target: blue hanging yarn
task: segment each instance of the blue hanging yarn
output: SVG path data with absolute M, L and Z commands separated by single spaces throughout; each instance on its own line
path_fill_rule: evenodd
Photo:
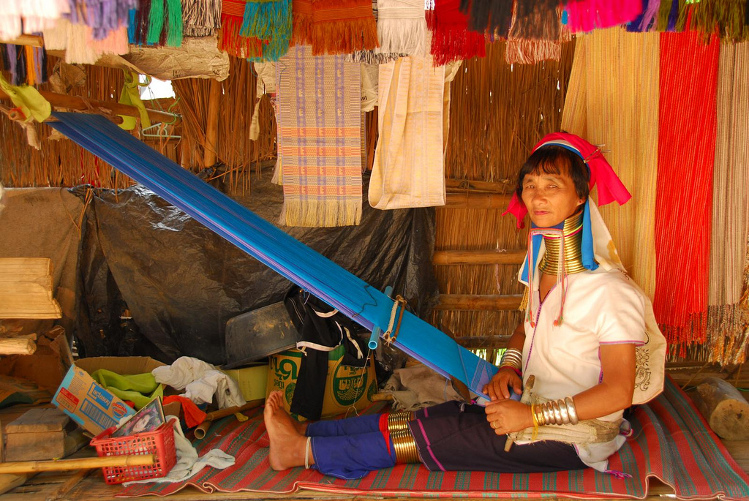
M 278 0 L 271 2 L 247 2 L 240 31 L 241 36 L 255 38 L 263 41 L 262 53 L 260 57 L 247 58 L 250 61 L 256 62 L 267 61 L 277 61 L 288 52 L 291 38 L 292 21 L 291 14 L 291 0 Z

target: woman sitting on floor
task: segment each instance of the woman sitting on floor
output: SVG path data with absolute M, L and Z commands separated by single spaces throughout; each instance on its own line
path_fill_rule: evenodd
M 264 417 L 270 440 L 270 466 L 277 471 L 297 466 L 314 467 L 324 474 L 346 479 L 360 478 L 371 471 L 408 462 L 421 462 L 431 470 L 462 470 L 508 472 L 540 472 L 581 469 L 590 466 L 606 472 L 609 457 L 623 445 L 628 424 L 623 418 L 623 409 L 653 399 L 662 389 L 666 345 L 654 319 L 649 298 L 626 276 L 609 233 L 588 193 L 597 180 L 600 203 L 625 202 L 631 197 L 596 147 L 571 134 L 549 134 L 538 144 L 519 172 L 516 192 L 509 210 L 521 221 L 528 210 L 533 224 L 529 234 L 528 258 L 520 273 L 520 280 L 528 286 L 525 319 L 510 338 L 498 372 L 484 390 L 492 399 L 485 407 L 452 401 L 412 413 L 404 412 L 311 423 L 297 423 L 282 409 L 283 394 L 274 391 L 267 400 Z M 522 395 L 521 401 L 511 398 L 512 394 Z

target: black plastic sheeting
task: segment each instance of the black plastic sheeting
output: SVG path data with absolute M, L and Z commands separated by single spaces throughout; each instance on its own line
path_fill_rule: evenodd
M 234 316 L 282 300 L 291 287 L 291 283 L 142 186 L 122 190 L 97 190 L 87 210 L 80 265 L 82 282 L 81 313 L 77 333 L 79 348 L 86 356 L 127 355 L 149 355 L 168 364 L 184 354 L 218 365 L 226 363 L 224 335 L 226 322 Z M 438 290 L 431 263 L 434 241 L 434 209 L 407 209 L 384 211 L 372 209 L 366 199 L 368 180 L 365 176 L 362 220 L 360 225 L 334 228 L 281 227 L 287 232 L 370 284 L 382 290 L 388 285 L 408 300 L 413 311 L 423 318 L 437 300 Z M 282 188 L 269 182 L 270 172 L 261 177 L 253 176 L 251 194 L 235 199 L 268 221 L 277 224 L 283 201 Z M 75 192 L 82 196 L 85 190 L 77 188 Z

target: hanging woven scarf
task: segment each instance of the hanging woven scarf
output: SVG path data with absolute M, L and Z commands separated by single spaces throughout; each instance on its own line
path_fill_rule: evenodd
M 434 64 L 440 66 L 456 60 L 485 56 L 485 38 L 483 34 L 467 30 L 468 22 L 468 16 L 460 11 L 461 0 L 435 0 L 433 13 L 428 12 L 427 20 L 428 26 L 432 33 L 431 53 L 434 57 Z
M 508 64 L 535 64 L 542 61 L 549 60 L 559 61 L 561 57 L 561 43 L 571 41 L 571 34 L 567 28 L 561 26 L 560 15 L 556 8 L 557 4 L 556 0 L 545 0 L 541 4 L 525 0 L 517 2 L 512 26 L 508 36 L 505 59 Z
M 645 32 L 655 29 L 657 24 L 657 18 L 660 8 L 661 0 L 643 0 L 643 12 L 633 20 L 627 24 L 627 31 L 634 32 Z
M 313 55 L 333 54 L 348 54 L 356 51 L 371 50 L 379 46 L 377 35 L 377 26 L 372 7 L 372 0 L 293 0 L 294 32 L 292 38 L 294 45 L 311 45 Z
M 424 8 L 424 0 L 379 0 L 377 6 L 377 31 L 380 43 L 380 51 L 384 53 L 394 53 L 423 56 L 429 53 L 427 42 L 427 29 Z
M 246 3 L 240 34 L 245 37 L 256 38 L 263 42 L 263 48 L 261 56 L 249 58 L 253 61 L 276 61 L 288 51 L 292 33 L 292 19 L 291 0 L 251 0 Z
M 293 47 L 277 63 L 278 115 L 278 151 L 284 195 L 284 210 L 281 223 L 292 226 L 335 226 L 359 224 L 362 209 L 360 68 L 358 64 L 345 62 L 344 56 L 313 56 L 310 46 Z
M 656 317 L 672 347 L 678 348 L 678 356 L 685 356 L 688 343 L 704 343 L 706 336 L 709 256 L 711 228 L 712 182 L 716 140 L 716 102 L 719 44 L 716 36 L 707 45 L 703 34 L 691 31 L 677 34 L 660 33 L 660 70 L 659 143 L 657 183 L 655 240 L 656 260 L 656 286 L 654 305 Z
M 33 34 L 54 26 L 57 20 L 71 11 L 68 0 L 48 0 L 20 1 L 16 0 L 2 2 L 2 9 L 0 9 L 0 40 L 9 40 L 19 37 L 22 33 Z
M 461 0 L 461 4 L 460 8 L 461 12 L 468 15 L 468 30 L 483 33 L 487 32 L 491 36 L 502 38 L 507 38 L 512 23 L 513 11 L 513 0 Z
M 680 0 L 661 0 L 658 13 L 657 22 L 657 31 L 666 32 L 672 32 L 676 30 L 676 27 L 679 16 L 679 4 Z
M 565 8 L 569 30 L 573 33 L 584 32 L 589 32 L 596 28 L 600 29 L 630 22 L 643 12 L 643 6 L 641 1 L 625 0 L 570 0 L 566 2 Z
M 182 12 L 181 0 L 150 0 L 149 26 L 147 38 L 148 44 L 165 45 L 176 47 L 181 46 L 183 35 Z
M 240 32 L 242 27 L 246 4 L 246 0 L 221 0 L 221 28 L 219 34 L 219 49 L 239 58 L 259 58 L 262 54 L 262 42 L 257 38 L 241 36 Z
M 632 200 L 624 206 L 606 205 L 599 209 L 615 241 L 623 264 L 636 283 L 652 298 L 655 290 L 655 247 L 654 238 L 656 179 L 658 152 L 658 115 L 655 111 L 659 98 L 659 33 L 631 34 L 619 29 L 610 29 L 577 36 L 573 66 L 568 86 L 561 128 L 575 134 L 582 135 L 594 144 L 602 146 L 606 156 L 622 181 L 632 193 Z
M 221 0 L 183 0 L 182 5 L 183 35 L 189 37 L 196 37 L 213 36 L 220 29 L 221 17 Z
M 366 65 L 375 65 L 387 63 L 408 55 L 403 53 L 391 52 L 382 49 L 382 47 L 377 47 L 370 50 L 360 50 L 352 52 L 346 56 L 346 60 L 350 62 L 364 63 Z M 377 24 L 379 34 L 380 27 L 379 12 L 377 0 L 372 0 L 372 7 L 373 15 Z M 423 55 L 427 55 L 431 44 L 430 33 L 426 30 L 424 37 Z M 422 12 L 421 16 L 424 21 L 424 26 L 426 26 L 426 22 L 424 18 L 424 11 L 422 5 Z M 377 72 L 375 68 L 374 72 L 375 80 Z M 363 68 L 363 80 L 366 72 Z M 373 99 L 376 101 L 376 92 Z M 378 36 L 382 43 L 382 38 Z
M 712 231 L 710 254 L 709 307 L 707 341 L 701 359 L 705 361 L 725 365 L 742 364 L 746 359 L 747 326 L 749 305 L 740 306 L 744 287 L 744 269 L 749 231 L 749 136 L 749 42 L 739 43 L 721 43 L 718 78 L 717 105 L 717 135 L 713 182 Z
M 445 75 L 445 66 L 432 67 L 432 56 L 420 57 L 415 56 L 398 59 L 394 62 L 379 65 L 378 100 L 378 138 L 369 190 L 369 203 L 377 209 L 389 209 L 436 206 L 445 205 L 445 193 L 443 151 L 443 95 Z

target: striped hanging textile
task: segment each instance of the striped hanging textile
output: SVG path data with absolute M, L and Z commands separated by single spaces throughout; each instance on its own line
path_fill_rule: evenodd
M 707 342 L 701 355 L 704 361 L 723 364 L 741 364 L 746 360 L 747 329 L 749 304 L 740 305 L 744 288 L 744 267 L 747 254 L 747 240 L 749 236 L 749 42 L 738 43 L 722 43 L 720 48 L 717 99 L 717 135 L 713 182 L 712 229 L 710 260 Z
M 427 13 L 427 23 L 432 35 L 431 53 L 434 57 L 434 65 L 441 66 L 453 61 L 485 56 L 485 34 L 467 30 L 468 16 L 460 11 L 461 0 L 434 0 L 434 10 Z
M 276 61 L 288 51 L 292 33 L 292 21 L 291 0 L 249 0 L 246 4 L 240 34 L 245 37 L 256 38 L 263 42 L 262 55 L 249 60 L 256 61 Z
M 585 138 L 594 145 L 601 145 L 605 155 L 632 196 L 631 202 L 622 206 L 611 204 L 599 208 L 611 233 L 624 266 L 634 280 L 652 300 L 655 290 L 655 211 L 658 150 L 659 56 L 659 33 L 634 34 L 618 29 L 608 29 L 577 36 L 574 59 L 560 128 Z
M 245 12 L 246 0 L 221 0 L 221 28 L 219 32 L 219 49 L 231 55 L 241 58 L 259 58 L 262 54 L 262 41 L 256 38 L 242 36 L 240 33 Z
M 284 195 L 284 209 L 281 222 L 290 226 L 314 226 L 323 227 L 359 224 L 362 210 L 361 145 L 361 105 L 360 70 L 358 64 L 345 62 L 344 56 L 313 56 L 310 46 L 297 46 L 291 48 L 286 56 L 282 57 L 277 64 L 278 114 L 278 151 Z
M 379 52 L 424 56 L 429 53 L 427 38 L 428 31 L 426 23 L 424 4 L 424 0 L 378 0 L 377 7 L 377 32 L 380 44 Z
M 293 0 L 294 32 L 292 38 L 294 45 L 311 45 L 313 55 L 323 55 L 348 54 L 356 51 L 371 50 L 379 46 L 377 35 L 377 26 L 372 7 L 372 0 Z
M 656 261 L 656 287 L 654 301 L 655 316 L 676 355 L 685 357 L 687 345 L 704 343 L 706 339 L 709 259 L 711 227 L 712 182 L 716 145 L 716 102 L 719 44 L 716 36 L 711 37 L 709 43 L 705 43 L 705 35 L 694 30 L 678 34 L 660 33 L 660 94 L 655 239 Z
M 197 37 L 212 36 L 216 34 L 221 26 L 221 12 L 222 4 L 221 0 L 183 0 L 182 7 L 183 35 L 187 37 Z
M 572 33 L 589 32 L 595 29 L 600 29 L 630 22 L 643 12 L 642 0 L 568 0 L 565 4 L 564 10 L 566 11 L 568 28 Z
M 379 65 L 378 98 L 378 138 L 369 189 L 369 201 L 373 208 L 386 209 L 439 206 L 445 204 L 444 165 L 443 158 L 443 95 L 445 75 L 445 66 L 433 67 L 432 56 L 421 57 L 413 56 L 399 59 L 391 63 Z

